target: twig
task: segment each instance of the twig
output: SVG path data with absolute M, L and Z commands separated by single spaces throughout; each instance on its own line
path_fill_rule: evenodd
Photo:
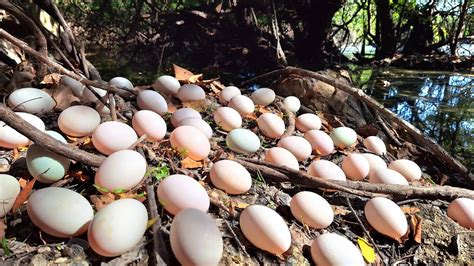
M 142 142 L 148 137 L 146 133 L 144 134 L 128 147 L 128 150 L 133 150 Z
M 111 93 L 108 94 L 109 104 L 109 108 L 111 115 L 112 121 L 116 121 L 117 119 L 117 112 L 115 104 L 114 95 Z
M 283 110 L 288 120 L 288 125 L 285 133 L 284 136 L 292 136 L 295 130 L 295 125 L 296 121 L 295 114 L 291 111 L 281 102 L 277 102 L 276 104 L 279 108 Z

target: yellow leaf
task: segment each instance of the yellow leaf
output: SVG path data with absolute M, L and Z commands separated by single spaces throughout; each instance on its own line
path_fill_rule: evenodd
M 155 217 L 153 218 L 149 220 L 148 219 L 147 225 L 147 229 L 149 229 L 152 225 L 153 227 L 153 224 L 157 221 L 158 217 Z
M 181 161 L 181 164 L 182 168 L 191 169 L 195 168 L 199 168 L 203 166 L 203 163 L 200 161 L 196 161 L 188 157 L 187 157 Z
M 376 261 L 376 257 L 374 249 L 369 245 L 365 239 L 358 237 L 357 242 L 360 249 L 365 260 L 369 263 L 373 263 Z
M 179 80 L 188 81 L 189 78 L 195 75 L 190 71 L 177 65 L 173 64 L 173 68 L 175 73 L 175 78 Z

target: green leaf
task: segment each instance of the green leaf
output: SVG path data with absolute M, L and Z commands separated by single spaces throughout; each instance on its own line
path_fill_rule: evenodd
M 4 252 L 4 253 L 7 257 L 12 255 L 10 254 L 12 254 L 9 247 L 9 242 L 7 238 L 3 238 L 2 241 L 2 248 Z
M 105 193 L 111 192 L 107 189 L 102 187 L 101 187 L 95 184 L 92 185 L 100 192 Z

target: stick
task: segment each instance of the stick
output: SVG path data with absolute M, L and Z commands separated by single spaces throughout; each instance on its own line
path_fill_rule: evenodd
M 288 109 L 282 102 L 277 102 L 276 104 L 280 109 L 284 110 L 284 112 L 287 117 L 288 121 L 288 125 L 285 133 L 284 136 L 292 136 L 295 130 L 295 125 L 296 121 L 295 118 L 295 114 Z

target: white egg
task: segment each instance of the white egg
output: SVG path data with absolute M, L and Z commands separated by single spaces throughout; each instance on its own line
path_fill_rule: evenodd
M 127 90 L 133 90 L 133 84 L 127 79 L 123 77 L 114 77 L 109 81 L 110 85 L 113 85 L 119 88 L 123 88 Z
M 20 185 L 17 179 L 10 175 L 4 174 L 0 174 L 0 218 L 3 218 L 11 209 L 16 199 L 20 192 Z
M 161 115 L 165 114 L 168 110 L 168 105 L 166 101 L 158 92 L 150 90 L 145 90 L 140 92 L 139 92 L 137 96 L 137 103 L 138 107 L 142 110 L 150 110 L 155 112 Z
M 163 75 L 158 78 L 155 83 L 154 86 L 159 92 L 168 95 L 176 95 L 176 94 L 181 86 L 179 81 L 174 77 L 167 75 Z
M 38 113 L 42 113 L 49 112 L 55 107 L 56 103 L 51 96 L 47 93 L 41 90 L 34 88 L 23 88 L 15 90 L 11 93 L 7 100 L 9 107 L 16 111 L 20 111 L 34 114 Z
M 333 233 L 324 233 L 318 237 L 314 240 L 311 246 L 311 255 L 313 260 L 315 264 L 324 266 L 337 265 L 365 266 L 366 265 L 359 249 L 350 241 L 346 238 L 337 234 Z
M 203 89 L 199 86 L 195 84 L 185 84 L 180 87 L 176 95 L 177 99 L 178 97 L 182 102 L 191 101 L 195 101 L 204 100 L 205 98 L 205 93 Z
M 62 132 L 70 136 L 77 137 L 81 137 L 91 135 L 95 128 L 101 123 L 101 118 L 98 112 L 90 107 L 81 105 L 69 107 L 62 111 L 58 118 L 58 126 Z
M 298 112 L 301 106 L 301 102 L 300 101 L 297 97 L 293 96 L 287 96 L 283 101 L 284 106 L 290 110 L 290 111 L 294 113 Z
M 230 99 L 228 106 L 234 109 L 240 113 L 242 115 L 246 115 L 250 114 L 254 112 L 255 108 L 254 102 L 251 99 L 244 95 L 237 95 L 233 97 Z
M 252 101 L 257 105 L 266 106 L 270 104 L 274 101 L 276 96 L 275 92 L 271 89 L 267 88 L 260 88 L 253 92 L 251 96 Z
M 227 104 L 230 100 L 233 97 L 237 95 L 241 95 L 241 93 L 240 89 L 234 86 L 227 86 L 220 92 L 219 96 L 219 100 L 221 104 Z

